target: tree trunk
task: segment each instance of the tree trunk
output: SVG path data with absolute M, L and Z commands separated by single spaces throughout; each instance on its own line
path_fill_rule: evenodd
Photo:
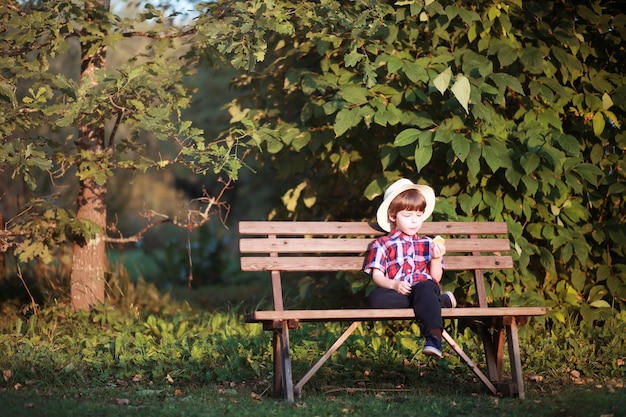
M 77 242 L 73 244 L 72 252 L 71 289 L 72 306 L 74 310 L 88 310 L 93 306 L 104 301 L 105 289 L 105 273 L 107 264 L 105 236 L 106 216 L 106 185 L 100 186 L 92 179 L 80 181 L 79 189 L 77 217 L 81 220 L 95 222 L 101 231 L 91 239 L 85 242 Z
M 77 216 L 79 220 L 93 222 L 98 226 L 99 232 L 87 241 L 79 241 L 74 243 L 72 249 L 72 266 L 70 279 L 72 306 L 74 310 L 88 310 L 95 305 L 104 301 L 105 293 L 105 272 L 108 264 L 106 254 L 106 202 L 107 186 L 106 182 L 100 184 L 92 176 L 79 180 L 79 190 L 77 200 Z M 77 147 L 79 151 L 89 153 L 92 157 L 90 163 L 99 163 L 105 152 L 105 141 L 104 120 L 93 119 L 80 125 L 78 134 Z M 94 75 L 95 70 L 105 68 L 106 49 L 99 39 L 90 38 L 86 41 L 81 40 L 81 83 L 96 83 Z M 88 14 L 95 15 L 96 8 L 108 10 L 109 6 L 109 0 L 85 1 L 85 8 Z M 97 52 L 91 56 L 87 54 L 94 42 L 100 42 Z M 81 171 L 82 160 L 78 167 Z

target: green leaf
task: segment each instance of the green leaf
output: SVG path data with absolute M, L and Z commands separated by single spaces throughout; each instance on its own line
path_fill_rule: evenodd
M 446 70 L 437 75 L 433 81 L 433 83 L 440 93 L 444 94 L 448 87 L 450 83 L 452 76 L 452 71 L 449 66 Z
M 428 146 L 424 147 L 416 147 L 415 152 L 415 165 L 419 173 L 429 162 L 432 158 L 433 152 L 432 146 Z
M 345 62 L 347 67 L 353 67 L 357 65 L 364 57 L 365 59 L 365 55 L 362 54 L 355 51 L 353 51 L 345 56 Z
M 341 96 L 344 101 L 351 104 L 363 104 L 367 102 L 368 93 L 367 89 L 361 86 L 353 84 L 346 85 L 342 85 L 339 90 Z
M 579 175 L 580 178 L 597 187 L 598 180 L 603 176 L 603 171 L 598 167 L 592 164 L 586 163 L 578 164 L 573 168 L 574 172 Z
M 527 71 L 534 74 L 539 74 L 543 72 L 543 54 L 539 48 L 533 47 L 526 47 L 521 50 L 520 56 L 520 60 L 524 66 Z
M 334 129 L 336 136 L 341 136 L 351 128 L 357 125 L 363 119 L 360 115 L 359 108 L 349 109 L 343 108 L 337 115 L 335 120 Z
M 523 95 L 524 91 L 522 86 L 520 82 L 517 78 L 505 73 L 493 73 L 489 76 L 495 83 L 499 91 L 503 92 L 508 88 L 518 93 Z
M 282 150 L 284 146 L 284 143 L 280 140 L 272 137 L 268 137 L 267 140 L 267 149 L 270 154 L 275 154 Z
M 540 255 L 540 262 L 541 264 L 547 271 L 552 272 L 556 271 L 556 266 L 554 257 L 552 253 L 547 249 L 543 247 L 539 247 Z
M 532 196 L 535 195 L 538 189 L 539 185 L 539 181 L 535 178 L 529 175 L 524 175 L 521 179 L 524 184 L 526 188 L 527 193 Z
M 608 304 L 608 302 L 604 300 L 597 300 L 590 303 L 590 306 L 596 308 L 611 308 L 610 304 Z
M 370 200 L 372 200 L 376 197 L 382 195 L 387 184 L 387 180 L 383 177 L 379 177 L 369 183 L 364 192 L 364 196 Z
M 468 107 L 470 98 L 471 88 L 470 83 L 468 78 L 463 75 L 458 75 L 455 83 L 451 89 L 452 92 L 461 105 L 465 109 L 466 113 L 470 113 Z
M 406 146 L 411 144 L 415 142 L 418 138 L 421 132 L 420 130 L 412 128 L 404 130 L 397 135 L 394 141 L 394 145 L 399 147 L 402 146 Z
M 533 152 L 528 152 L 521 157 L 520 162 L 522 166 L 527 174 L 533 173 L 537 169 L 541 162 L 541 158 L 537 154 Z
M 409 79 L 413 83 L 417 85 L 427 82 L 429 79 L 428 72 L 423 67 L 412 61 L 408 61 L 403 63 L 403 70 L 405 74 Z
M 579 60 L 574 57 L 574 56 L 563 49 L 558 47 L 553 47 L 552 52 L 557 59 L 562 65 L 564 69 L 568 71 L 571 75 L 574 70 L 574 73 L 580 73 L 583 71 L 583 67 Z M 571 80 L 576 77 L 570 77 Z
M 465 162 L 466 159 L 470 151 L 470 147 L 471 143 L 465 136 L 460 134 L 457 134 L 452 137 L 451 145 L 454 152 L 461 162 Z
M 399 153 L 397 147 L 385 146 L 381 151 L 381 157 L 380 157 L 383 170 L 387 169 L 393 162 L 395 162 L 398 157 Z
M 593 118 L 593 130 L 595 135 L 600 137 L 604 130 L 605 126 L 605 122 L 604 115 L 599 111 L 597 112 L 596 112 Z
M 492 146 L 484 146 L 482 150 L 482 155 L 484 159 L 487 163 L 491 170 L 494 174 L 501 166 L 502 159 L 501 158 L 501 153 L 496 147 Z
M 571 278 L 572 285 L 577 291 L 582 292 L 584 288 L 586 280 L 586 275 L 583 271 L 577 270 L 579 271 L 572 271 Z
M 607 110 L 613 106 L 614 104 L 613 100 L 612 100 L 610 95 L 606 93 L 604 93 L 602 97 L 603 109 L 606 110 Z
M 470 174 L 474 176 L 474 177 L 478 177 L 480 170 L 480 158 L 482 153 L 480 144 L 472 142 L 470 146 L 470 150 L 467 156 L 466 161 Z
M 571 135 L 560 135 L 558 138 L 558 144 L 568 155 L 576 157 L 580 155 L 581 149 L 580 150 L 581 145 L 578 139 Z

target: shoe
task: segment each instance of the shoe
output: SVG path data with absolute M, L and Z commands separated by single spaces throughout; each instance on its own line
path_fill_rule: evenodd
M 431 335 L 426 335 L 426 342 L 424 347 L 422 353 L 427 355 L 436 356 L 440 358 L 442 357 L 442 344 L 441 340 L 436 337 Z
M 450 291 L 445 291 L 440 297 L 440 302 L 442 307 L 445 308 L 454 308 L 457 306 L 457 302 L 454 296 L 454 294 Z

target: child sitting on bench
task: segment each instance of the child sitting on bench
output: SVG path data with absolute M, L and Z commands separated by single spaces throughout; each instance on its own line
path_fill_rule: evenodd
M 416 184 L 404 178 L 395 182 L 385 191 L 383 201 L 377 212 L 377 221 L 381 228 L 389 233 L 374 240 L 370 246 L 363 269 L 366 273 L 370 274 L 377 287 L 369 295 L 367 301 L 370 308 L 413 308 L 417 320 L 426 339 L 422 353 L 442 357 L 442 343 L 443 321 L 441 314 L 441 307 L 452 308 L 456 307 L 456 300 L 452 292 L 441 293 L 440 281 L 443 274 L 443 257 L 447 250 L 443 240 L 418 235 L 420 228 L 433 212 L 435 203 L 435 195 L 433 189 L 426 185 Z

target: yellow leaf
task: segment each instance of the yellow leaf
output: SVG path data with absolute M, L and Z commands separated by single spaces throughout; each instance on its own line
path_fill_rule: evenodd
M 451 89 L 456 98 L 463 107 L 467 113 L 469 113 L 468 106 L 470 97 L 471 87 L 468 78 L 463 75 L 458 75 L 455 83 Z
M 603 114 L 600 112 L 598 112 L 594 115 L 593 120 L 593 129 L 594 133 L 596 136 L 600 136 L 604 130 L 605 126 L 605 120 Z

